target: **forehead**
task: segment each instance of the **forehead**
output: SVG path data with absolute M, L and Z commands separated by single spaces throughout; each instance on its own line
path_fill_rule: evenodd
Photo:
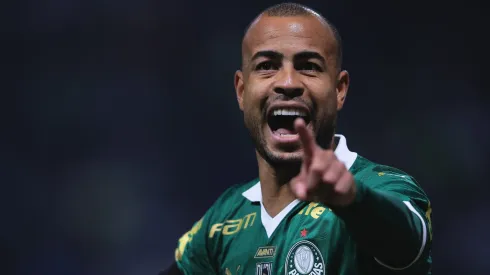
M 317 17 L 313 16 L 283 17 L 277 17 L 261 16 L 252 25 L 244 38 L 243 47 L 243 51 L 244 57 L 251 55 L 258 51 L 265 50 L 273 50 L 281 52 L 286 55 L 292 54 L 295 52 L 308 50 L 317 52 L 328 58 L 335 53 L 335 39 L 333 33 L 329 27 Z

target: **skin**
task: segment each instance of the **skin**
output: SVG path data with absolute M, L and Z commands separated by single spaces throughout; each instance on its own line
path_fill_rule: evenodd
M 242 69 L 235 73 L 235 86 L 238 103 L 244 114 L 244 121 L 255 143 L 264 207 L 272 218 L 296 198 L 303 200 L 315 201 L 334 206 L 345 206 L 351 203 L 355 197 L 355 183 L 351 174 L 334 154 L 335 144 L 333 140 L 337 112 L 342 109 L 347 94 L 349 83 L 348 71 L 339 71 L 336 56 L 336 41 L 332 31 L 326 23 L 317 16 L 273 17 L 262 15 L 256 19 L 244 37 L 242 47 Z M 294 102 L 308 108 L 310 121 L 307 125 L 303 119 L 295 120 L 295 131 L 299 136 L 291 142 L 282 142 L 275 139 L 267 122 L 267 113 L 271 105 Z

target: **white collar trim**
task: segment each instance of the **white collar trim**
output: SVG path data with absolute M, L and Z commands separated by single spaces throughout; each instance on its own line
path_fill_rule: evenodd
M 261 190 L 260 181 L 254 185 L 250 188 L 241 194 L 244 196 L 244 197 L 253 202 L 262 202 L 262 197 Z
M 357 158 L 358 154 L 354 152 L 351 152 L 348 148 L 346 139 L 343 135 L 337 134 L 334 136 L 339 139 L 339 141 L 336 148 L 335 153 L 338 159 L 343 162 L 347 169 L 350 169 L 353 164 Z M 262 202 L 262 198 L 260 182 L 259 182 L 241 194 L 249 200 L 253 202 Z

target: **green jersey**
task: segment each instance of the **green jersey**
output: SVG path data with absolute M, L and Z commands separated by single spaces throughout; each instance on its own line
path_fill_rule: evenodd
M 273 218 L 268 214 L 262 204 L 261 186 L 258 179 L 242 185 L 237 185 L 227 189 L 191 230 L 180 238 L 175 254 L 178 268 L 185 274 L 262 274 L 272 275 L 279 274 L 296 275 L 303 274 L 326 275 L 337 274 L 346 275 L 369 274 L 399 274 L 422 275 L 431 274 L 431 208 L 428 198 L 413 178 L 400 170 L 374 163 L 348 150 L 345 138 L 337 134 L 338 143 L 335 153 L 355 177 L 357 188 L 357 197 L 353 204 L 344 209 L 332 209 L 322 204 L 295 200 Z M 401 262 L 390 256 L 406 254 L 410 258 Z M 388 248 L 394 242 L 400 242 L 399 252 Z

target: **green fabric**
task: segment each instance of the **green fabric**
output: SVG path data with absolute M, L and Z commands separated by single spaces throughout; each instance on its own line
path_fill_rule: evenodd
M 290 274 L 339 274 L 343 275 L 380 274 L 399 274 L 422 275 L 430 274 L 432 230 L 430 220 L 431 207 L 428 198 L 414 179 L 400 170 L 374 163 L 358 155 L 350 170 L 355 178 L 358 190 L 355 202 L 347 208 L 339 209 L 331 209 L 320 203 L 299 202 L 281 221 L 269 238 L 262 223 L 260 202 L 252 202 L 241 194 L 258 183 L 257 179 L 245 184 L 231 187 L 221 196 L 194 227 L 179 240 L 179 245 L 176 251 L 176 260 L 179 268 L 185 274 Z M 424 244 L 424 225 L 426 238 Z

